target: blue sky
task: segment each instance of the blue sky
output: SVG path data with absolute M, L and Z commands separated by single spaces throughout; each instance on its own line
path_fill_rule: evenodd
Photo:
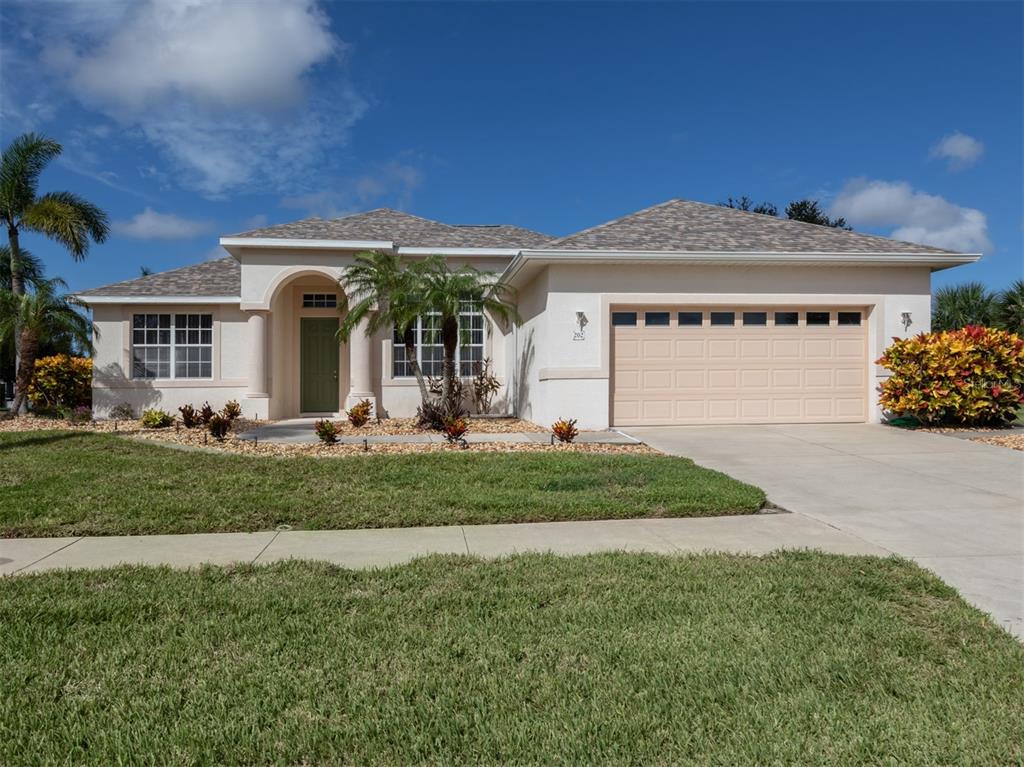
M 784 206 L 789 200 L 812 196 L 860 230 L 986 254 L 980 264 L 935 275 L 935 285 L 976 278 L 996 288 L 1022 276 L 1024 225 L 1022 3 L 1012 2 L 620 4 L 328 3 L 311 0 L 138 0 L 134 2 L 35 2 L 0 7 L 2 81 L 0 139 L 33 129 L 62 141 L 66 153 L 43 176 L 42 189 L 72 189 L 105 208 L 114 222 L 113 236 L 77 265 L 56 247 L 30 235 L 26 244 L 76 290 L 217 256 L 216 237 L 269 223 L 389 206 L 452 223 L 514 223 L 558 236 L 673 197 L 713 202 L 744 194 Z

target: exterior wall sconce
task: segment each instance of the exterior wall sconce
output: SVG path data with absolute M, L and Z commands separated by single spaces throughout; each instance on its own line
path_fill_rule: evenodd
M 908 330 L 912 323 L 912 318 L 910 312 L 902 312 L 901 317 L 901 321 L 905 332 Z
M 585 312 L 581 311 L 576 311 L 576 322 L 577 328 L 573 334 L 573 340 L 577 341 L 581 341 L 585 339 L 585 334 L 584 329 L 589 322 L 588 318 L 586 316 Z

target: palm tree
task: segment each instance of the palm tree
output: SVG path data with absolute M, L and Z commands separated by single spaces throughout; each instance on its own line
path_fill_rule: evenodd
M 34 288 L 45 280 L 45 269 L 40 259 L 25 249 L 20 249 L 18 271 L 21 277 L 23 285 Z M 12 291 L 12 280 L 14 272 L 12 268 L 13 260 L 10 247 L 6 245 L 0 245 L 0 290 Z
M 428 311 L 439 315 L 440 334 L 443 348 L 441 405 L 446 414 L 453 415 L 461 409 L 461 403 L 455 400 L 456 388 L 454 384 L 457 375 L 456 356 L 460 340 L 459 317 L 468 304 L 501 321 L 518 321 L 519 317 L 514 305 L 509 300 L 512 290 L 509 286 L 478 270 L 467 265 L 453 272 L 441 256 L 431 256 L 423 261 L 422 274 L 424 281 L 422 303 Z
M 361 321 L 367 320 L 366 333 L 371 336 L 383 328 L 395 329 L 402 338 L 406 353 L 406 360 L 416 379 L 420 392 L 422 403 L 427 404 L 429 397 L 426 382 L 417 359 L 415 333 L 417 318 L 427 310 L 424 304 L 423 262 L 406 262 L 397 255 L 374 251 L 358 254 L 353 265 L 349 267 L 339 281 L 344 293 L 344 307 L 348 310 L 341 322 L 338 333 L 339 339 L 346 343 Z
M 36 232 L 64 246 L 77 262 L 87 255 L 91 241 L 102 243 L 110 232 L 107 216 L 101 209 L 73 193 L 64 191 L 37 194 L 39 177 L 46 166 L 63 151 L 58 142 L 34 133 L 28 133 L 15 138 L 3 152 L 0 161 L 0 222 L 7 226 L 11 292 L 16 297 L 25 295 L 25 261 L 19 240 L 21 231 Z M 21 333 L 14 332 L 16 371 L 21 357 Z M 16 388 L 15 401 L 24 403 L 24 396 L 18 397 L 17 382 L 23 378 L 16 372 Z
M 959 329 L 967 325 L 992 325 L 996 319 L 996 298 L 981 282 L 970 282 L 957 285 L 944 287 L 935 292 L 932 316 L 932 329 L 938 331 Z
M 997 301 L 997 313 L 999 325 L 1004 329 L 1024 337 L 1024 280 L 1018 279 L 1007 289 L 999 294 Z
M 40 345 L 59 337 L 70 338 L 82 348 L 92 352 L 91 323 L 77 310 L 85 305 L 72 296 L 57 292 L 67 287 L 63 281 L 57 278 L 42 281 L 33 291 L 18 295 L 8 290 L 0 291 L 0 344 L 16 336 L 21 354 L 21 365 L 16 372 L 14 400 L 10 411 L 12 416 L 20 412 L 25 403 Z

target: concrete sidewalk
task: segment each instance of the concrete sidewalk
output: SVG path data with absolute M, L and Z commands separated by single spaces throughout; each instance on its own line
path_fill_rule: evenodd
M 180 567 L 247 562 L 265 563 L 289 559 L 322 560 L 353 568 L 387 566 L 430 554 L 465 554 L 493 557 L 528 551 L 548 551 L 560 554 L 579 554 L 615 550 L 672 553 L 712 551 L 761 555 L 775 550 L 809 548 L 833 553 L 888 555 L 889 550 L 802 515 L 781 513 L 709 518 L 649 519 L 327 531 L 269 531 L 253 533 L 12 539 L 0 539 L 0 574 L 31 573 L 64 568 L 97 568 L 126 563 Z

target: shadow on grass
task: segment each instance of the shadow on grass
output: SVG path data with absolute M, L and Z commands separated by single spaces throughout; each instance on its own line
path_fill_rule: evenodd
M 0 442 L 0 452 L 12 450 L 22 447 L 35 446 L 55 443 L 90 436 L 90 432 L 81 432 L 61 431 L 61 432 L 41 434 L 34 434 L 31 436 L 22 437 L 22 433 L 14 432 L 13 434 L 17 435 L 14 440 L 8 441 Z

